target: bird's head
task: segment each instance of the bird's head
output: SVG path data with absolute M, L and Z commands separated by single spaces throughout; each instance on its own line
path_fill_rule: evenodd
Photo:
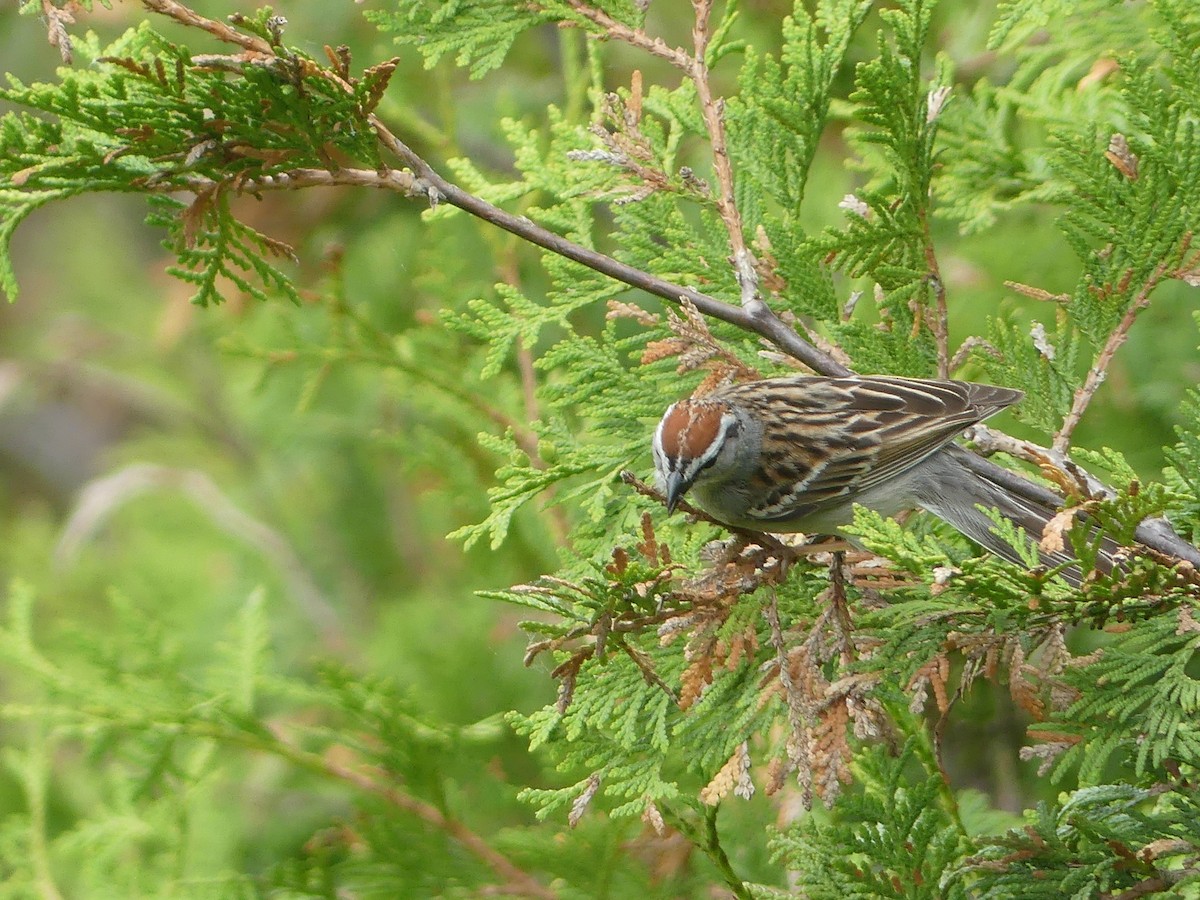
M 728 403 L 717 399 L 683 399 L 667 409 L 654 435 L 653 452 L 659 485 L 666 497 L 668 512 L 673 512 L 679 501 L 703 473 L 705 477 L 720 477 L 736 468 L 738 454 L 737 439 L 745 427 L 741 417 Z

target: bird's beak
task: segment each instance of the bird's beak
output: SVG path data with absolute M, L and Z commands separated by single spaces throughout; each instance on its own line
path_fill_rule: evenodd
M 669 514 L 673 513 L 679 501 L 686 491 L 688 486 L 679 472 L 670 472 L 666 478 L 666 507 Z

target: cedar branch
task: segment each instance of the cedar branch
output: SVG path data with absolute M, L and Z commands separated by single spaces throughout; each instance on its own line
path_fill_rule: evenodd
M 1053 440 L 1052 446 L 1057 451 L 1064 452 L 1068 449 L 1072 435 L 1097 390 L 1106 378 L 1108 369 L 1116 353 L 1125 342 L 1138 314 L 1149 305 L 1149 295 L 1168 272 L 1168 264 L 1164 262 L 1159 264 L 1134 297 L 1117 325 L 1107 338 L 1093 365 L 1089 370 L 1084 383 L 1075 393 L 1071 407 Z
M 735 200 L 733 171 L 727 141 L 724 120 L 724 101 L 713 94 L 706 57 L 712 35 L 710 24 L 713 0 L 693 0 L 695 17 L 692 31 L 694 54 L 669 46 L 660 38 L 651 37 L 643 29 L 635 29 L 618 21 L 605 12 L 579 0 L 569 0 L 569 4 L 575 12 L 602 30 L 605 37 L 623 42 L 665 60 L 683 72 L 694 84 L 710 144 L 717 187 L 716 206 L 729 238 L 732 261 L 740 288 L 743 307 L 755 310 L 764 304 L 759 294 L 756 261 L 745 240 L 743 222 Z
M 143 4 L 147 9 L 173 19 L 185 26 L 197 28 L 206 32 L 222 42 L 234 44 L 241 47 L 251 56 L 270 58 L 276 55 L 274 48 L 266 41 L 258 36 L 242 32 L 220 21 L 208 18 L 197 13 L 187 6 L 174 0 L 143 0 Z
M 764 338 L 819 374 L 842 377 L 855 374 L 850 368 L 808 342 L 761 301 L 736 306 L 690 288 L 677 285 L 591 249 L 575 243 L 529 220 L 501 209 L 445 180 L 431 165 L 393 133 L 376 115 L 372 114 L 367 118 L 382 145 L 396 155 L 411 172 L 340 169 L 335 172 L 313 169 L 299 169 L 289 173 L 239 181 L 236 189 L 251 193 L 275 189 L 349 184 L 387 188 L 409 196 L 424 195 L 431 204 L 445 201 L 536 246 L 675 304 L 688 300 L 699 312 Z M 1062 498 L 1024 477 L 953 444 L 944 451 L 979 476 L 1016 495 L 1035 502 L 1057 506 Z M 143 0 L 147 7 L 253 52 L 274 56 L 274 47 L 253 36 L 244 35 L 218 22 L 200 16 L 173 0 Z M 1135 533 L 1136 539 L 1152 549 L 1176 557 L 1192 560 L 1200 558 L 1200 550 L 1173 534 L 1141 524 Z M 179 176 L 144 187 L 165 192 L 182 187 L 195 189 L 213 185 L 213 180 L 197 176 Z M 744 257 L 733 260 L 740 270 L 750 257 L 748 250 Z M 333 72 L 320 69 L 321 74 L 344 84 Z M 581 14 L 586 4 L 571 0 Z

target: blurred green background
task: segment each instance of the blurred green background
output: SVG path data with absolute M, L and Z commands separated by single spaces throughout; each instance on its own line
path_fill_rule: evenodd
M 238 302 L 204 310 L 188 305 L 189 289 L 163 272 L 173 256 L 158 245 L 139 198 L 108 196 L 77 199 L 39 211 L 18 230 L 13 248 L 22 294 L 0 310 L 0 572 L 31 583 L 39 596 L 36 625 L 48 646 L 69 653 L 77 634 L 116 634 L 132 620 L 171 636 L 184 669 L 200 672 L 255 588 L 264 587 L 275 661 L 282 673 L 306 677 L 320 659 L 338 659 L 360 673 L 392 679 L 422 719 L 464 727 L 510 709 L 529 711 L 553 701 L 555 685 L 544 670 L 524 668 L 516 613 L 472 593 L 530 580 L 555 568 L 558 551 L 553 518 L 529 509 L 500 550 L 463 549 L 443 536 L 483 517 L 495 459 L 477 445 L 476 433 L 498 429 L 485 410 L 442 389 L 404 361 L 440 357 L 434 381 L 467 386 L 504 409 L 522 409 L 519 380 L 513 372 L 479 387 L 479 351 L 440 318 L 515 271 L 530 296 L 543 278 L 535 255 L 462 216 L 427 224 L 418 205 L 388 194 L 348 190 L 299 192 L 240 201 L 249 222 L 296 247 L 305 304 Z M 502 176 L 512 161 L 499 129 L 502 115 L 541 124 L 547 103 L 568 104 L 558 73 L 573 37 L 547 27 L 523 36 L 503 69 L 480 82 L 447 64 L 426 72 L 415 53 L 405 52 L 380 114 L 437 166 L 458 155 Z M 1190 289 L 1175 282 L 1156 294 L 1077 433 L 1078 445 L 1120 449 L 1147 479 L 1157 477 L 1184 390 L 1200 381 Z M 1053 310 L 1013 295 L 1006 278 L 1054 291 L 1070 290 L 1079 271 L 1047 208 L 1024 208 L 984 234 L 964 238 L 944 222 L 936 234 L 951 307 L 954 344 L 983 329 L 986 315 L 1007 307 L 1026 320 L 1053 317 Z M 195 858 L 212 868 L 254 871 L 294 853 L 349 806 L 336 791 L 323 795 L 273 763 L 248 757 L 215 779 Z M 414 754 L 408 783 L 489 834 L 533 818 L 514 798 L 518 787 L 554 779 L 514 736 L 500 732 L 454 754 Z M 395 51 L 361 16 L 363 5 L 298 0 L 287 5 L 287 41 L 319 56 L 322 44 L 348 44 L 362 67 Z M 1022 730 L 1011 714 L 977 698 L 961 727 L 980 730 L 979 751 L 994 756 L 985 773 L 967 777 L 1009 810 L 1029 803 L 1013 750 Z M 111 799 L 101 762 L 63 753 L 54 762 L 48 831 L 69 829 Z M 935 33 L 967 82 L 995 63 L 983 50 L 996 5 L 985 0 L 942 4 Z M 59 62 L 40 25 L 7 5 L 0 9 L 0 61 L 24 81 L 51 79 Z M 836 126 L 826 135 L 804 210 L 812 231 L 842 219 L 837 202 L 856 185 Z M 740 27 L 767 51 L 790 3 L 748 1 Z M 138 4 L 125 3 L 80 19 L 109 38 L 144 17 Z M 436 835 L 434 851 L 410 845 L 414 867 L 454 867 L 453 851 Z M 618 49 L 613 88 L 642 67 L 648 81 L 671 75 Z M 611 833 L 583 831 L 572 846 L 580 853 L 616 853 Z M 0 770 L 0 819 L 24 806 L 15 778 Z M 652 30 L 684 38 L 666 3 L 655 5 Z M 368 351 L 373 339 L 395 348 L 383 363 Z M 752 815 L 771 820 L 770 800 L 758 796 Z M 231 6 L 207 1 L 196 8 L 219 17 Z M 430 889 L 410 872 L 413 897 Z M 641 470 L 650 470 L 648 422 Z M 718 71 L 733 91 L 733 64 Z

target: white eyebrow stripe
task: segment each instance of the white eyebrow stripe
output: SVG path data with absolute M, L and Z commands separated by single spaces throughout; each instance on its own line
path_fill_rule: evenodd
M 674 462 L 668 458 L 662 447 L 662 432 L 667 420 L 676 405 L 672 404 L 666 411 L 656 427 L 652 443 L 652 451 L 656 458 L 660 458 L 666 463 L 670 464 Z

